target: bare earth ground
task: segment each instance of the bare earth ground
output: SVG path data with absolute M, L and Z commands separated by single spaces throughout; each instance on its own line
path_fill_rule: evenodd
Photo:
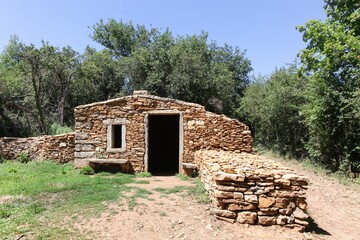
M 173 176 L 145 178 L 151 183 L 132 185 L 153 192 L 147 196 L 151 199 L 137 199 L 137 204 L 133 209 L 129 210 L 126 200 L 116 203 L 109 204 L 108 210 L 96 218 L 85 219 L 78 219 L 77 223 L 72 226 L 73 230 L 90 239 L 275 239 L 355 239 L 360 239 L 360 188 L 355 186 L 345 186 L 324 175 L 318 175 L 306 170 L 296 164 L 290 165 L 296 172 L 306 175 L 311 181 L 307 196 L 309 207 L 309 212 L 314 221 L 311 225 L 310 232 L 299 233 L 294 230 L 278 227 L 267 227 L 233 224 L 215 219 L 211 213 L 210 205 L 200 204 L 188 197 L 184 197 L 182 193 L 165 194 L 153 190 L 157 188 L 172 188 L 176 186 L 188 186 L 192 183 L 181 180 Z

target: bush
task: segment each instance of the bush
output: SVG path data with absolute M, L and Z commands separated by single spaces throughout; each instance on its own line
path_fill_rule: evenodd
M 6 162 L 7 160 L 7 159 L 0 155 L 0 164 Z
M 66 126 L 61 126 L 61 125 L 57 123 L 53 123 L 50 128 L 50 134 L 53 135 L 57 135 L 71 132 L 75 131 L 70 127 Z
M 29 154 L 26 152 L 21 152 L 17 155 L 16 159 L 18 162 L 23 163 L 29 163 L 27 162 L 31 161 Z
M 80 174 L 87 175 L 93 175 L 95 173 L 94 169 L 93 169 L 89 166 L 85 166 L 80 170 Z

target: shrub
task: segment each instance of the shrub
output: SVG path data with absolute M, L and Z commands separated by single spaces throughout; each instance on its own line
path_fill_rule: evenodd
M 7 160 L 7 159 L 0 155 L 0 164 L 6 162 Z
M 93 175 L 95 173 L 94 169 L 93 169 L 89 166 L 85 166 L 80 170 L 80 174 L 87 175 Z
M 61 126 L 61 125 L 57 123 L 53 123 L 50 128 L 50 134 L 53 135 L 57 135 L 71 132 L 75 131 L 70 127 L 66 126 Z
M 26 152 L 21 152 L 17 155 L 16 159 L 18 162 L 23 163 L 29 163 L 27 162 L 31 161 L 29 154 Z

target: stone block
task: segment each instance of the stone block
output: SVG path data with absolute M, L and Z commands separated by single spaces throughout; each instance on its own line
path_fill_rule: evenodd
M 307 212 L 299 208 L 296 208 L 294 212 L 293 213 L 293 214 L 295 218 L 296 219 L 303 220 L 307 220 L 309 217 L 310 216 L 306 213 Z
M 241 223 L 242 224 L 256 224 L 257 220 L 257 213 L 253 212 L 245 211 L 241 212 L 239 212 L 237 216 L 237 222 Z
M 258 216 L 258 223 L 261 225 L 268 226 L 277 224 L 276 223 L 276 217 L 270 216 Z
M 258 199 L 257 195 L 244 195 L 244 199 L 246 202 L 255 203 L 255 204 L 258 203 Z
M 258 211 L 258 215 L 261 216 L 273 216 L 278 215 L 279 211 L 278 213 L 279 209 L 277 208 L 260 208 L 260 211 Z
M 219 181 L 229 181 L 240 182 L 244 182 L 245 180 L 245 176 L 243 175 L 229 173 L 221 172 L 216 172 L 212 174 L 214 175 L 213 176 L 214 180 Z
M 244 202 L 240 202 L 242 203 L 234 204 L 229 204 L 227 209 L 231 211 L 240 211 L 253 210 L 257 208 L 257 204 L 255 204 Z
M 227 192 L 216 190 L 214 192 L 215 197 L 218 198 L 233 198 L 234 196 L 233 192 Z
M 231 211 L 225 210 L 218 210 L 216 209 L 214 213 L 215 213 L 216 217 L 217 216 L 228 218 L 235 219 L 236 217 L 236 213 Z
M 275 198 L 271 197 L 264 196 L 260 196 L 259 199 L 259 208 L 268 208 L 274 206 L 276 202 Z
M 282 178 L 287 180 L 294 181 L 309 182 L 309 181 L 306 177 L 297 175 L 298 174 L 290 173 L 289 173 L 284 175 L 283 174 Z
M 234 192 L 233 195 L 234 193 L 234 198 L 238 200 L 243 200 L 244 198 L 244 197 L 243 193 L 239 192 Z

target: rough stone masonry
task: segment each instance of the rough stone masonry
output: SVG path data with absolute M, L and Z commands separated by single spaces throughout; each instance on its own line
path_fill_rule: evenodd
M 290 228 L 295 228 L 302 232 L 308 224 L 307 204 L 305 194 L 309 180 L 303 176 L 297 175 L 291 170 L 268 158 L 247 153 L 237 153 L 222 151 L 202 150 L 195 153 L 196 162 L 200 168 L 201 178 L 209 195 L 215 210 L 214 212 L 217 218 L 231 222 L 238 222 L 243 224 L 280 225 Z
M 97 162 L 109 160 L 114 161 L 121 159 L 129 163 L 133 172 L 147 171 L 146 159 L 147 157 L 147 136 L 146 138 L 148 116 L 152 114 L 179 114 L 181 123 L 180 128 L 181 135 L 180 139 L 181 143 L 180 150 L 179 164 L 183 166 L 187 163 L 194 163 L 194 159 L 195 151 L 202 149 L 215 149 L 239 152 L 252 152 L 252 137 L 250 132 L 248 126 L 235 119 L 228 118 L 224 115 L 220 115 L 206 111 L 203 106 L 196 104 L 168 98 L 163 98 L 142 93 L 135 92 L 135 95 L 127 96 L 102 102 L 79 106 L 75 108 L 75 166 L 80 167 L 87 165 L 90 161 Z M 124 147 L 117 151 L 109 150 L 109 127 L 113 124 L 120 124 L 124 126 Z M 180 169 L 183 173 L 186 169 Z

